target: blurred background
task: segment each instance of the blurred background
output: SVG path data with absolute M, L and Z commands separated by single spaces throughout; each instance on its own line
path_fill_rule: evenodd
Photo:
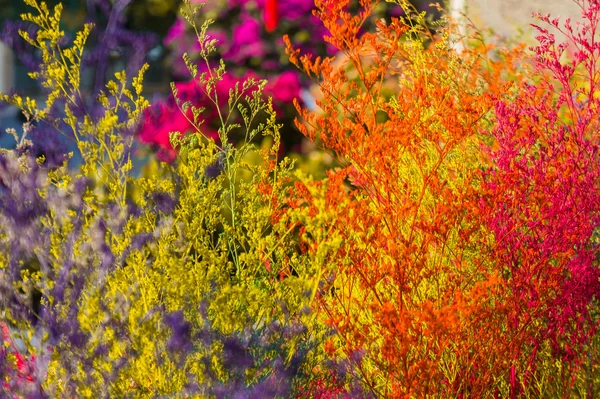
M 116 71 L 126 70 L 130 78 L 146 61 L 151 66 L 145 78 L 145 96 L 152 104 L 143 117 L 136 135 L 141 145 L 138 156 L 155 156 L 162 161 L 172 161 L 176 155 L 169 143 L 169 131 L 191 131 L 191 126 L 177 108 L 170 92 L 170 82 L 177 82 L 179 96 L 197 106 L 206 106 L 204 135 L 215 137 L 217 125 L 213 108 L 193 82 L 182 59 L 184 52 L 197 62 L 199 48 L 195 33 L 186 22 L 179 11 L 182 5 L 181 0 L 63 0 L 62 24 L 67 36 L 66 45 L 86 22 L 94 23 L 95 27 L 88 41 L 82 68 L 82 84 L 90 109 L 94 109 L 96 96 Z M 282 37 L 285 33 L 302 52 L 322 56 L 335 55 L 335 50 L 321 39 L 328 31 L 313 14 L 314 0 L 277 0 L 276 16 L 270 15 L 268 0 L 207 0 L 197 20 L 201 24 L 205 18 L 215 20 L 207 32 L 209 36 L 218 40 L 218 53 L 209 61 L 215 65 L 221 57 L 227 65 L 227 76 L 217 89 L 225 104 L 229 89 L 248 77 L 269 80 L 265 94 L 273 97 L 275 108 L 282 124 L 282 154 L 310 155 L 315 149 L 306 144 L 292 122 L 296 114 L 292 102 L 295 97 L 306 107 L 314 107 L 310 82 L 288 61 Z M 35 28 L 29 23 L 21 22 L 20 14 L 34 11 L 20 0 L 0 0 L 0 41 L 0 91 L 4 93 L 18 92 L 23 95 L 44 99 L 44 92 L 40 85 L 28 76 L 28 72 L 37 71 L 41 56 L 19 36 L 19 30 L 27 31 L 35 38 Z M 67 137 L 62 137 L 49 126 L 36 126 L 32 134 L 46 143 L 38 150 L 49 159 L 48 152 L 68 150 L 72 144 Z M 14 139 L 4 132 L 8 128 L 19 129 L 24 120 L 14 108 L 4 105 L 0 110 L 0 147 L 14 146 Z M 394 4 L 382 2 L 376 9 L 373 20 L 403 15 L 402 9 Z M 428 10 L 431 20 L 438 16 L 435 8 L 429 7 L 430 0 L 413 0 L 412 5 L 419 10 Z M 357 9 L 358 1 L 351 0 L 349 9 Z M 47 4 L 52 7 L 59 3 L 55 0 L 48 0 Z M 200 64 L 200 72 L 208 67 Z M 369 30 L 373 27 L 368 25 L 364 29 Z

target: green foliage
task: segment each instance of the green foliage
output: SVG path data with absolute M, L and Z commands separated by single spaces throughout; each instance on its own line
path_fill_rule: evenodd
M 168 173 L 132 176 L 131 150 L 133 137 L 130 133 L 148 102 L 141 96 L 144 67 L 129 86 L 125 72 L 117 73 L 98 99 L 105 111 L 98 118 L 86 114 L 80 90 L 81 55 L 91 26 L 86 25 L 69 48 L 62 48 L 64 34 L 59 30 L 60 5 L 51 13 L 43 2 L 26 1 L 39 15 L 27 14 L 23 18 L 38 25 L 41 31 L 34 40 L 22 32 L 23 37 L 42 52 L 44 63 L 39 73 L 33 74 L 49 91 L 45 109 L 38 109 L 34 101 L 16 96 L 3 98 L 20 108 L 34 123 L 61 124 L 49 116 L 48 110 L 62 100 L 66 123 L 78 145 L 84 163 L 78 171 L 69 170 L 66 163 L 55 170 L 41 169 L 44 179 L 38 194 L 49 203 L 36 228 L 49 235 L 49 248 L 34 248 L 40 267 L 24 269 L 14 284 L 14 289 L 42 294 L 42 304 L 58 326 L 34 324 L 9 312 L 2 317 L 22 333 L 16 335 L 30 343 L 29 351 L 49 361 L 43 391 L 54 397 L 155 397 L 159 395 L 183 395 L 191 381 L 201 385 L 214 377 L 225 383 L 233 377 L 219 355 L 223 347 L 218 342 L 207 346 L 196 340 L 181 362 L 168 351 L 173 329 L 165 324 L 165 316 L 181 309 L 194 337 L 208 326 L 223 336 L 260 329 L 273 323 L 282 326 L 315 323 L 314 317 L 306 315 L 318 282 L 320 266 L 316 260 L 297 252 L 295 221 L 281 217 L 290 185 L 292 161 L 278 162 L 279 130 L 271 102 L 262 101 L 265 82 L 250 79 L 230 92 L 227 110 L 220 110 L 219 144 L 201 135 L 199 112 L 187 103 L 177 102 L 184 115 L 190 106 L 198 132 L 183 137 L 173 132 L 172 141 L 181 153 L 174 165 L 162 164 Z M 315 327 L 284 341 L 278 354 L 289 362 L 303 343 L 320 339 L 327 329 Z M 196 77 L 194 64 L 187 62 L 195 81 L 216 105 L 220 103 L 214 88 L 226 71 L 222 65 Z M 194 18 L 188 18 L 197 32 L 206 63 L 215 45 L 205 37 L 207 24 L 197 29 Z M 248 385 L 266 379 L 274 371 L 256 368 L 245 377 Z M 236 146 L 227 139 L 230 130 L 242 127 L 246 138 Z M 31 338 L 42 331 L 41 345 L 35 347 Z M 273 145 L 255 146 L 258 139 L 267 138 Z M 9 251 L 1 256 L 3 266 L 11 262 Z M 234 114 L 241 116 L 242 126 L 231 123 Z M 0 236 L 7 245 L 6 230 L 2 227 Z M 190 15 L 198 12 L 187 2 Z M 58 332 L 52 329 L 68 327 L 72 329 Z M 28 156 L 25 151 L 20 158 L 24 163 Z

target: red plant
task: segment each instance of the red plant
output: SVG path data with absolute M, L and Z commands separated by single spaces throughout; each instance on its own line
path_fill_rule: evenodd
M 526 347 L 531 368 L 535 370 L 536 356 L 546 341 L 550 343 L 554 356 L 573 368 L 565 377 L 569 386 L 580 362 L 584 346 L 594 335 L 597 325 L 590 312 L 590 305 L 600 291 L 600 271 L 598 267 L 598 243 L 591 240 L 600 223 L 600 144 L 598 134 L 598 107 L 600 100 L 598 91 L 600 46 L 596 34 L 600 18 L 600 1 L 581 2 L 583 22 L 574 30 L 568 19 L 562 28 L 557 19 L 550 20 L 548 16 L 537 16 L 541 21 L 550 24 L 565 36 L 566 42 L 557 44 L 554 35 L 539 26 L 539 45 L 532 48 L 540 81 L 520 91 L 516 99 L 499 98 L 495 105 L 497 123 L 490 135 L 494 138 L 495 146 L 489 153 L 496 167 L 484 176 L 488 193 L 482 208 L 487 224 L 495 236 L 494 259 L 503 266 L 506 279 L 511 288 L 509 302 L 511 307 L 508 317 L 518 348 Z M 523 384 L 513 377 L 514 392 L 518 393 L 528 381 L 528 370 L 511 366 L 511 373 L 522 375 Z M 560 60 L 569 48 L 573 50 L 574 60 L 566 62 Z M 519 349 L 515 349 L 514 356 L 524 355 Z

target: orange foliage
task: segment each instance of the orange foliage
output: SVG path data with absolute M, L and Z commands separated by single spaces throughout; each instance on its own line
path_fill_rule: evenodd
M 493 101 L 511 88 L 499 82 L 515 74 L 513 59 L 521 49 L 496 53 L 498 62 L 488 57 L 490 46 L 472 46 L 459 55 L 453 50 L 448 32 L 440 31 L 435 37 L 420 25 L 396 19 L 387 24 L 377 21 L 378 33 L 358 34 L 377 1 L 361 1 L 364 10 L 356 16 L 344 11 L 348 1 L 332 2 L 317 0 L 318 14 L 332 34 L 326 40 L 339 47 L 346 61 L 341 63 L 332 58 L 316 59 L 300 55 L 286 39 L 291 61 L 316 81 L 322 94 L 318 114 L 299 108 L 301 119 L 297 124 L 304 134 L 335 156 L 343 166 L 323 185 L 330 208 L 338 210 L 329 227 L 343 237 L 344 244 L 327 268 L 333 282 L 319 298 L 319 308 L 338 333 L 340 349 L 352 360 L 365 385 L 378 397 L 421 397 L 446 393 L 478 395 L 493 389 L 495 377 L 508 373 L 515 343 L 512 334 L 504 329 L 507 309 L 502 300 L 506 288 L 486 254 L 493 248 L 493 237 L 482 224 L 478 210 L 483 188 L 479 167 L 489 162 L 479 149 L 483 142 L 479 130 L 488 125 Z M 313 201 L 306 189 L 296 191 L 295 205 Z M 391 74 L 398 82 L 398 92 L 385 92 L 386 81 Z

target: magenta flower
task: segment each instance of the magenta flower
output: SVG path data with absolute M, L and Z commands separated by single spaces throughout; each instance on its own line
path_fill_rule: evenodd
M 243 16 L 240 23 L 233 27 L 233 42 L 229 51 L 222 56 L 225 58 L 237 62 L 242 62 L 248 58 L 257 57 L 262 57 L 266 55 L 267 50 L 261 38 L 262 28 L 258 21 L 247 16 Z
M 194 121 L 191 109 L 184 115 L 178 107 L 174 98 L 171 94 L 165 101 L 157 102 L 145 111 L 138 134 L 139 141 L 155 146 L 158 151 L 158 156 L 161 161 L 171 162 L 176 158 L 176 152 L 170 142 L 170 136 L 172 132 L 178 132 L 184 135 L 196 129 L 190 121 Z M 218 113 L 214 105 L 201 89 L 197 82 L 193 81 L 176 83 L 178 98 L 182 103 L 188 101 L 197 107 L 206 107 L 201 119 L 205 121 L 200 128 L 204 135 L 218 142 L 218 136 L 217 131 L 220 124 Z M 244 76 L 239 78 L 227 73 L 216 87 L 216 92 L 221 108 L 226 107 L 230 90 L 234 88 L 236 84 L 244 81 L 251 77 L 256 78 L 253 73 L 249 72 Z
M 301 86 L 299 78 L 297 74 L 291 71 L 285 71 L 280 75 L 269 83 L 265 88 L 266 93 L 272 96 L 275 101 L 285 103 L 290 103 L 300 95 Z
M 179 37 L 185 33 L 187 26 L 185 20 L 181 19 L 177 19 L 174 23 L 170 28 L 165 37 L 163 43 L 168 46 L 174 43 Z

